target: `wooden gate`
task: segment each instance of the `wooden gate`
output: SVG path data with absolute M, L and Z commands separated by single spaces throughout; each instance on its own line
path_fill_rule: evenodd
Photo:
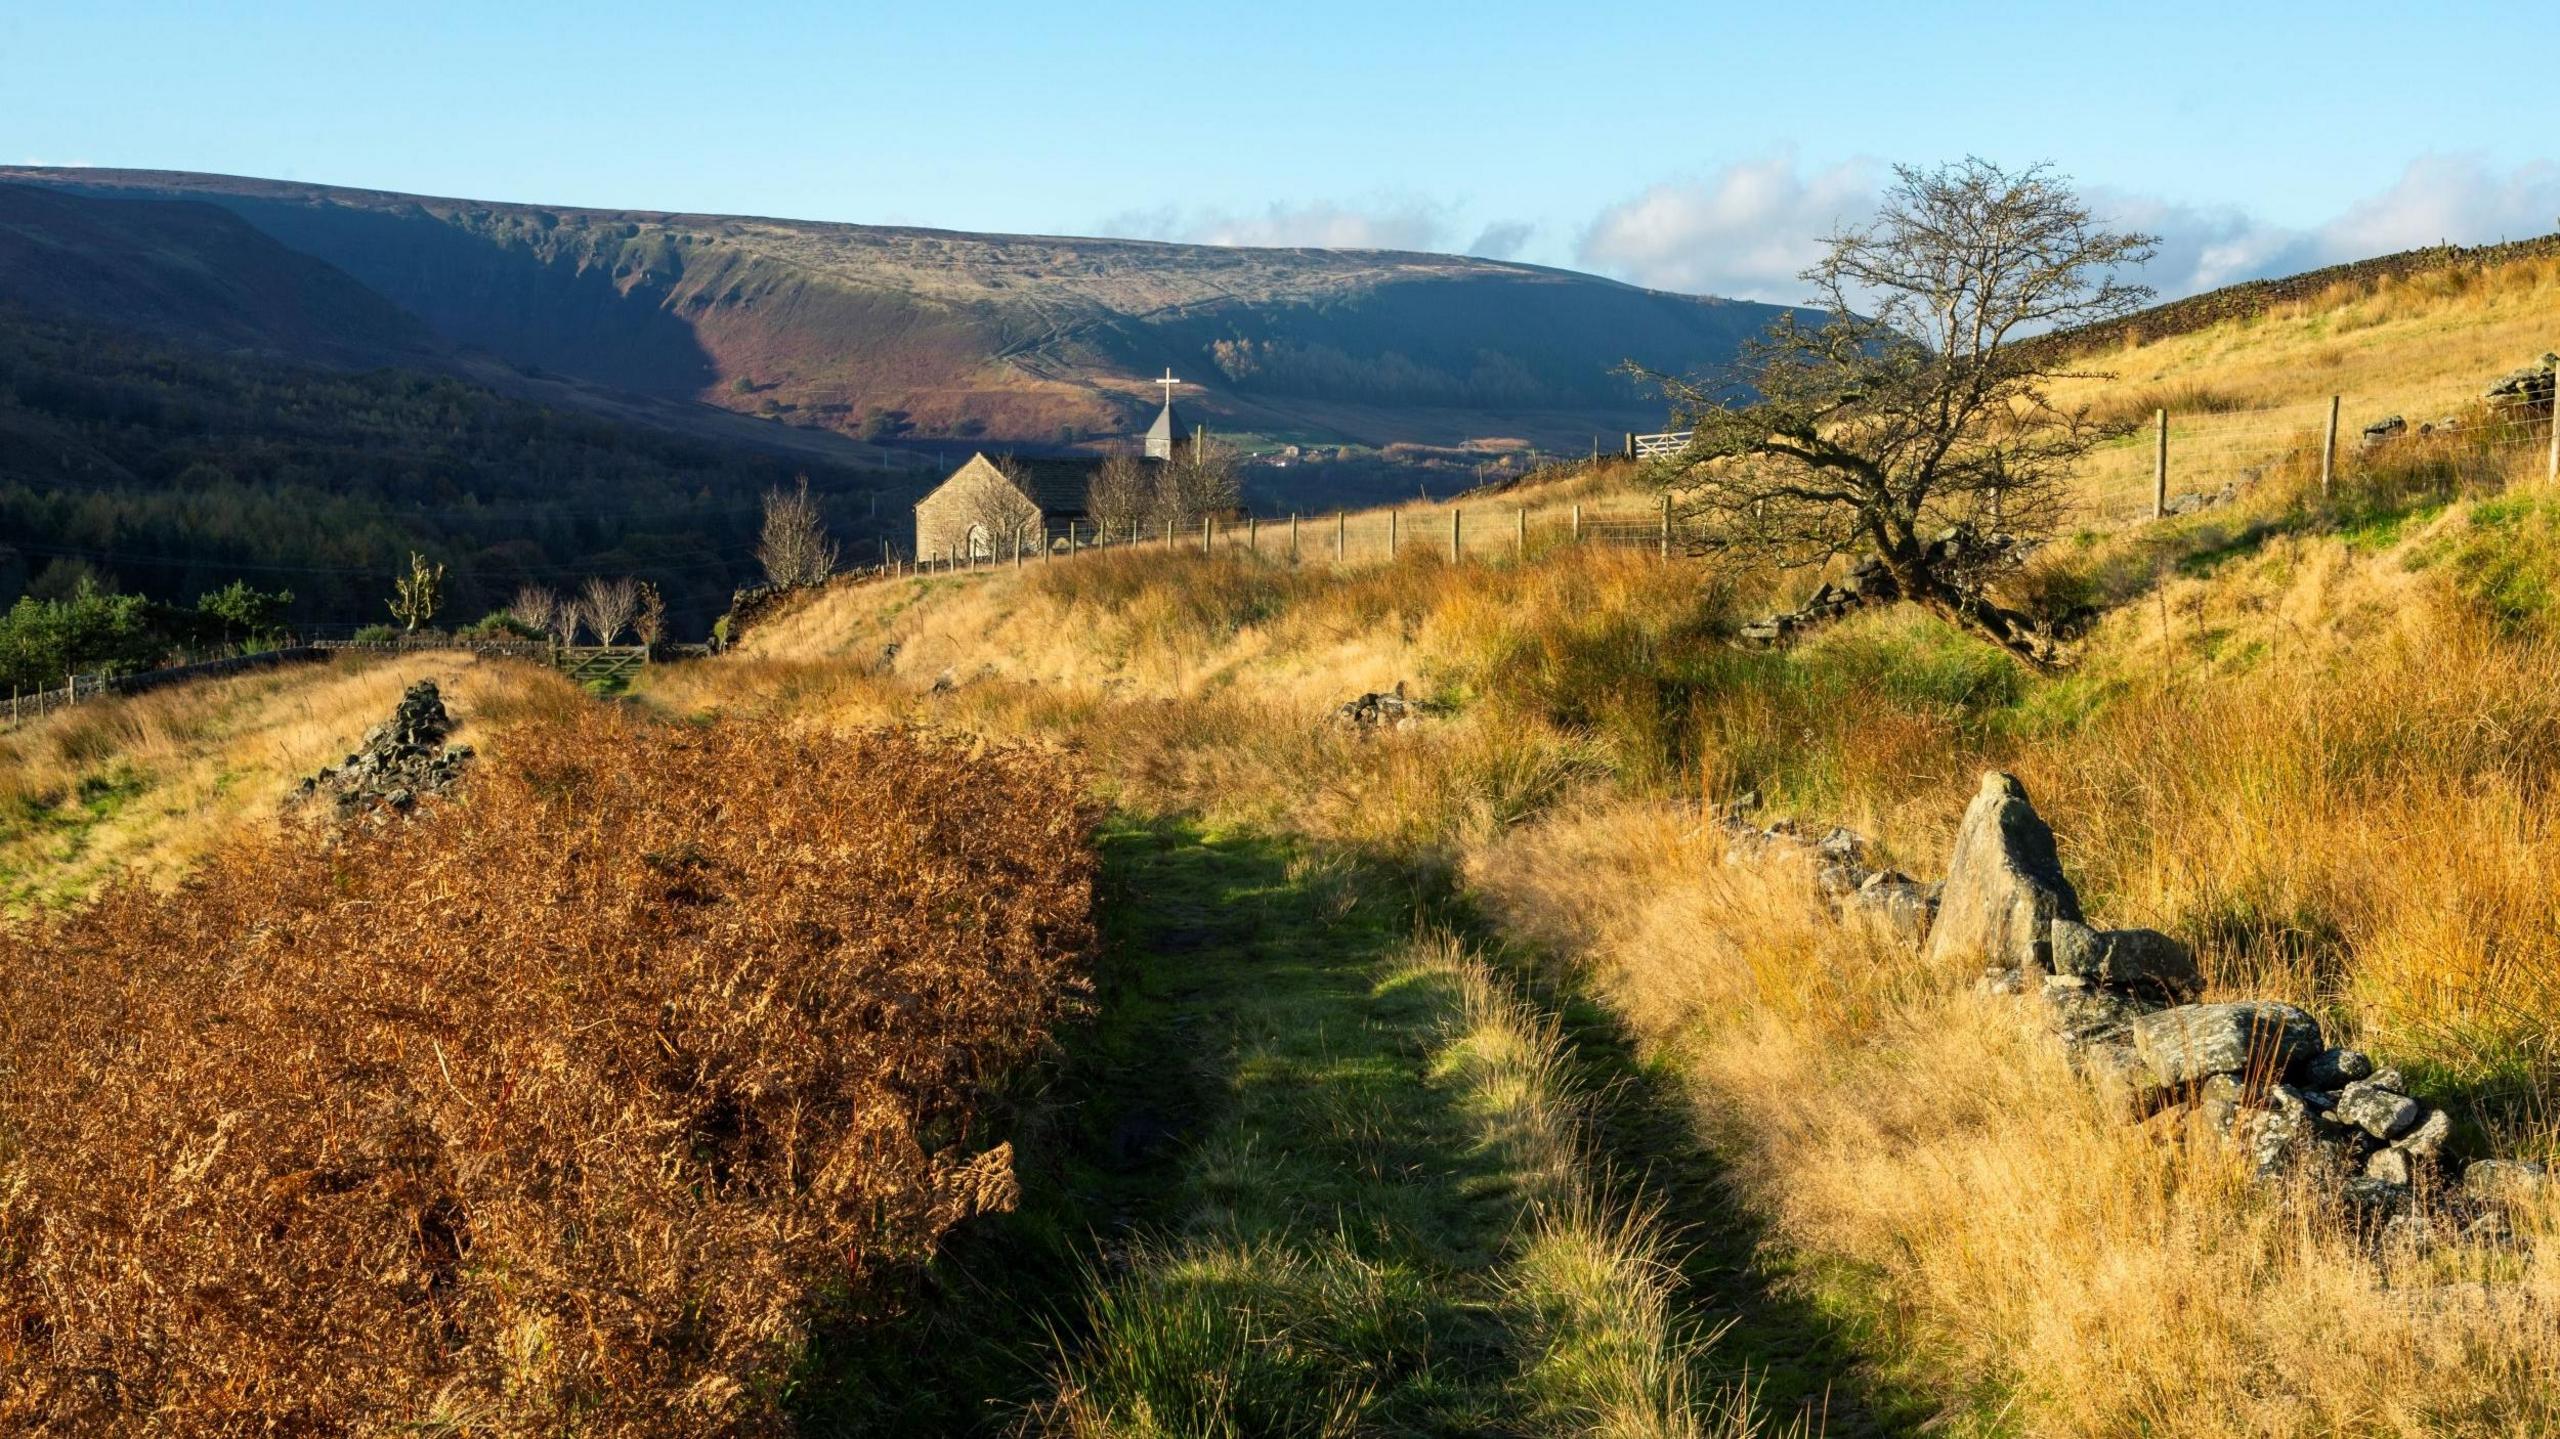
M 557 651 L 558 665 L 568 677 L 579 684 L 598 684 L 617 687 L 628 684 L 648 661 L 648 649 L 638 646 L 596 646 L 592 647 L 563 647 Z

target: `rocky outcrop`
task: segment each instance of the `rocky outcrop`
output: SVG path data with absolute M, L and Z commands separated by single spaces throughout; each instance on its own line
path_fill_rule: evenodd
M 1783 819 L 1764 827 L 1752 818 L 1760 803 L 1755 793 L 1718 808 L 1712 823 L 1727 837 L 1726 863 L 1747 863 L 1774 852 L 1794 856 L 1810 864 L 1815 888 L 1844 920 L 1865 924 L 1915 948 L 1925 943 L 1938 910 L 1941 886 L 1922 883 L 1895 869 L 1869 867 L 1873 849 L 1861 835 L 1839 826 L 1809 838 L 1793 821 Z
M 455 726 L 434 681 L 421 681 L 409 687 L 390 719 L 366 732 L 360 747 L 339 765 L 326 768 L 301 782 L 296 798 L 307 803 L 328 795 L 340 817 L 404 813 L 422 797 L 443 791 L 454 783 L 473 754 L 471 746 L 444 742 Z
M 1838 620 L 1860 609 L 1901 599 L 1901 588 L 1885 565 L 1873 555 L 1864 555 L 1851 564 L 1843 582 L 1825 582 L 1805 603 L 1794 610 L 1746 620 L 1736 631 L 1737 643 L 1762 647 L 1781 647 L 1809 629 Z M 2034 542 L 2006 533 L 1982 533 L 1962 525 L 1946 528 L 1927 544 L 1918 563 L 1922 571 L 1966 594 L 1979 595 L 1993 577 L 2019 567 L 2035 552 Z
M 2165 505 L 2165 514 L 2172 516 L 2186 516 L 2236 503 L 2240 493 L 2238 484 L 2232 483 L 2214 491 L 2189 491 L 2170 498 Z
M 1743 623 L 1736 634 L 1742 642 L 1764 646 L 1783 645 L 1804 629 L 1844 617 L 1865 605 L 1890 601 L 1898 596 L 1898 589 L 1884 565 L 1872 556 L 1864 556 L 1852 565 L 1843 583 L 1825 582 L 1804 604 L 1794 611 L 1760 617 Z

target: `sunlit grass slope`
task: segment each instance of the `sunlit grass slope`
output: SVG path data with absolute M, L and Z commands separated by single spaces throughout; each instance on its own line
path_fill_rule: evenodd
M 0 908 L 76 899 L 119 870 L 165 884 L 235 831 L 279 823 L 279 808 L 301 779 L 355 749 L 367 729 L 387 719 L 407 684 L 436 679 L 464 728 L 456 739 L 482 746 L 501 743 L 504 718 L 531 708 L 565 706 L 578 700 L 573 686 L 539 666 L 453 654 L 427 654 L 274 669 L 78 706 L 0 733 Z

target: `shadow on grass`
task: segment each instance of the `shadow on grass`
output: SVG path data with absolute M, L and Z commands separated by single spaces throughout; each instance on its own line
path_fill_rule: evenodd
M 1815 1302 L 1855 1282 L 1854 1277 L 1775 1267 L 1766 1229 L 1732 1194 L 1723 1179 L 1724 1165 L 1701 1135 L 1691 1099 L 1673 1066 L 1643 1061 L 1618 1019 L 1547 964 L 1529 961 L 1498 966 L 1514 976 L 1537 976 L 1526 984 L 1540 1007 L 1557 1016 L 1586 1083 L 1598 1097 L 1593 1116 L 1599 1148 L 1617 1168 L 1615 1183 L 1657 1205 L 1679 1266 L 1681 1318 L 1701 1332 L 1719 1334 L 1701 1379 L 1712 1385 L 1734 1384 L 1753 1392 L 1770 1432 L 1849 1439 L 1920 1432 L 1939 1407 L 1918 1394 L 1899 1389 L 1861 1361 L 1860 1348 L 1878 1337 L 1853 1332 L 1866 1298 L 1841 1295 L 1846 1304 Z M 1461 913 L 1450 917 L 1490 945 L 1491 925 Z
M 1102 936 L 1094 1021 L 1066 1038 L 1059 1061 L 1017 1091 L 991 1129 L 1013 1136 L 1024 1197 L 1018 1211 L 965 1224 L 879 1319 L 837 1322 L 822 1333 L 793 1400 L 801 1433 L 1005 1433 L 1055 1391 L 1062 1352 L 1145 1368 L 1132 1382 L 1156 1383 L 1186 1356 L 1148 1351 L 1179 1343 L 1235 1350 L 1214 1382 L 1234 1408 L 1297 1411 L 1351 1407 L 1387 1432 L 1467 1432 L 1489 1412 L 1489 1391 L 1509 1370 L 1498 1333 L 1456 1277 L 1486 1266 L 1501 1238 L 1498 1196 L 1486 1192 L 1459 1120 L 1421 1075 L 1442 1000 L 1383 980 L 1386 958 L 1412 934 L 1412 908 L 1366 874 L 1310 867 L 1283 841 L 1119 818 L 1103 833 Z M 1147 1397 L 1169 1416 L 1199 1396 L 1157 1392 Z M 1187 1310 L 1197 1332 L 1167 1335 L 1166 1313 Z M 1091 1344 L 1096 1313 L 1116 1331 L 1107 1343 Z

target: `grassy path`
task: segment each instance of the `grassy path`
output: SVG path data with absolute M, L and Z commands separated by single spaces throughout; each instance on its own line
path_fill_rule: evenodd
M 1006 1433 L 1022 1423 L 1092 1435 L 1566 1434 L 1717 1435 L 1753 1432 L 1737 1379 L 1766 1392 L 1779 1415 L 1853 1409 L 1831 1391 L 1836 1354 L 1804 1339 L 1796 1314 L 1708 1310 L 1699 1301 L 1736 1280 L 1734 1240 L 1667 1253 L 1595 1185 L 1597 1143 L 1656 1172 L 1665 1135 L 1641 1083 L 1586 1010 L 1566 1033 L 1429 921 L 1442 907 L 1386 869 L 1273 838 L 1122 818 L 1103 834 L 1105 951 L 1095 1021 L 1014 1123 L 1026 1201 L 1018 1212 L 962 1231 L 900 1321 L 831 1337 L 800 1400 L 805 1432 Z M 1647 1197 L 1684 1209 L 1707 1193 L 1667 1170 Z M 1708 1353 L 1700 1332 L 1731 1323 L 1745 1346 Z

